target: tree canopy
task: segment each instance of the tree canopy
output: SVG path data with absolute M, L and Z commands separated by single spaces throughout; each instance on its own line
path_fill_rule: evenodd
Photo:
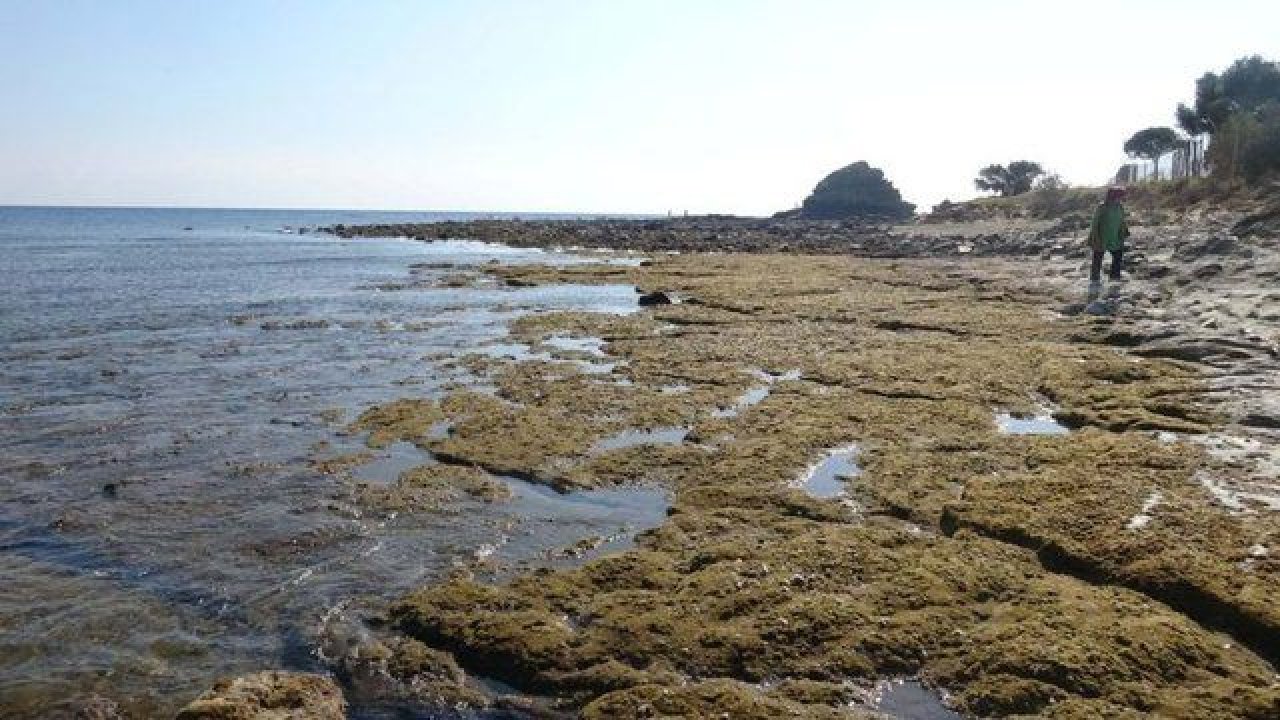
M 1194 105 L 1178 104 L 1176 115 L 1180 128 L 1191 134 L 1209 134 L 1212 138 L 1205 155 L 1214 174 L 1229 176 L 1242 176 L 1253 183 L 1280 172 L 1280 64 L 1257 55 L 1239 58 L 1220 74 L 1208 72 L 1196 80 Z
M 1180 127 L 1189 134 L 1216 134 L 1224 126 L 1231 115 L 1237 113 L 1254 113 L 1271 103 L 1280 103 L 1280 64 L 1268 61 L 1257 55 L 1238 59 L 1220 75 L 1210 72 L 1204 74 L 1196 82 L 1194 106 L 1179 103 L 1176 114 Z
M 818 183 L 812 192 L 804 201 L 800 210 L 801 217 L 816 219 L 874 218 L 897 219 L 911 216 L 914 211 L 914 205 L 903 200 L 899 192 L 880 170 L 862 160 L 846 166 L 831 173 Z
M 1183 141 L 1177 132 L 1168 127 L 1150 127 L 1134 133 L 1124 144 L 1123 148 L 1124 152 L 1132 157 L 1155 160 L 1166 153 L 1176 149 L 1182 145 Z
M 1008 166 L 993 164 L 982 169 L 974 182 L 978 190 L 997 193 L 1004 197 L 1019 195 L 1030 191 L 1036 178 L 1044 174 L 1044 170 L 1040 164 L 1032 161 L 1021 160 L 1009 163 Z

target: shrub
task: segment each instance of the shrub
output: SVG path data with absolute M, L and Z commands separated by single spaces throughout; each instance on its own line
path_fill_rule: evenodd
M 978 190 L 998 193 L 1001 197 L 1009 197 L 1023 194 L 1030 191 L 1036 178 L 1044 174 L 1043 167 L 1039 163 L 1023 160 L 1011 162 L 1008 166 L 993 164 L 982 169 L 974 182 Z

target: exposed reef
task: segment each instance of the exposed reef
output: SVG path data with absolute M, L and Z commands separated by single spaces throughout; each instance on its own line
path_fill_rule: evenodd
M 1234 479 L 1244 472 L 1194 439 L 1218 433 L 1228 412 L 1197 368 L 1179 360 L 1134 353 L 1111 342 L 1117 318 L 1071 313 L 1074 293 L 1008 265 L 988 267 L 939 262 L 895 263 L 826 256 L 732 255 L 664 256 L 642 266 L 492 267 L 488 271 L 506 284 L 630 283 L 686 299 L 630 316 L 559 312 L 525 317 L 511 328 L 516 339 L 534 346 L 552 337 L 596 338 L 615 366 L 609 373 L 588 373 L 570 359 L 474 362 L 496 393 L 456 390 L 428 409 L 376 408 L 358 421 L 377 439 L 410 439 L 449 464 L 521 477 L 562 489 L 644 483 L 668 487 L 675 494 L 667 523 L 639 536 L 637 548 L 574 568 L 539 570 L 496 586 L 463 577 L 420 590 L 391 604 L 392 627 L 427 646 L 451 653 L 465 670 L 547 698 L 553 707 L 588 717 L 704 716 L 712 708 L 742 717 L 833 716 L 872 710 L 858 695 L 885 677 L 917 677 L 947 692 L 950 705 L 967 716 L 1135 716 L 1269 718 L 1280 712 L 1275 662 L 1280 652 L 1280 567 L 1268 549 L 1277 543 L 1277 516 L 1256 502 L 1241 512 L 1221 504 L 1203 477 Z M 842 498 L 810 497 L 796 479 L 832 450 L 857 445 L 860 472 L 843 474 Z M 1050 403 L 1070 434 L 1024 435 L 1002 432 L 997 413 L 1034 414 Z M 675 427 L 688 429 L 681 442 L 600 449 L 600 441 L 625 431 Z M 717 412 L 760 384 L 762 372 L 780 377 L 765 396 L 729 415 Z M 432 438 L 428 425 L 450 421 L 448 436 Z

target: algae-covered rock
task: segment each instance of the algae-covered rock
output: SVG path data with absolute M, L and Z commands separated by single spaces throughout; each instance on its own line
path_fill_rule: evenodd
M 361 506 L 381 512 L 429 512 L 442 509 L 466 497 L 491 503 L 511 499 L 511 489 L 504 481 L 477 467 L 437 463 L 416 467 L 404 472 L 391 485 L 356 481 L 350 491 L 350 499 Z
M 873 718 L 872 714 L 824 706 L 813 706 L 770 695 L 756 687 L 725 680 L 715 680 L 672 687 L 653 685 L 644 685 L 608 693 L 587 705 L 582 712 L 584 720 L 636 720 L 654 718 L 713 718 L 724 717 L 745 720 L 772 720 L 776 718 L 848 719 Z
M 259 673 L 220 681 L 209 691 L 182 709 L 176 716 L 177 720 L 343 720 L 346 716 L 346 703 L 341 690 L 331 678 L 313 674 L 267 671 Z
M 431 399 L 399 399 L 398 400 L 371 408 L 365 412 L 351 425 L 351 429 L 357 431 L 369 431 L 368 443 L 371 447 L 382 448 L 396 441 L 420 442 L 430 437 L 433 425 L 445 419 L 437 403 Z
M 1278 563 L 1253 549 L 1277 544 L 1275 515 L 1221 507 L 1198 477 L 1225 469 L 1196 445 L 1153 439 L 1153 430 L 1200 434 L 1220 420 L 1200 402 L 1208 386 L 1184 363 L 1121 353 L 1086 319 L 1052 316 L 1062 298 L 1012 277 L 951 264 L 865 263 L 837 257 L 725 256 L 663 259 L 645 267 L 499 268 L 493 273 L 530 282 L 621 282 L 663 288 L 698 301 L 644 309 L 638 318 L 559 312 L 520 320 L 512 332 L 531 346 L 555 334 L 605 337 L 613 371 L 593 374 L 563 362 L 493 363 L 482 369 L 498 393 L 455 392 L 439 404 L 455 431 L 429 446 L 451 461 L 517 474 L 564 488 L 659 482 L 673 492 L 668 522 L 637 537 L 637 548 L 574 568 L 535 571 L 496 586 L 463 580 L 422 588 L 392 604 L 394 627 L 422 644 L 449 651 L 469 670 L 554 698 L 590 717 L 704 716 L 719 704 L 736 717 L 816 716 L 849 710 L 846 689 L 910 675 L 946 690 L 959 710 L 981 716 L 1119 717 L 1156 713 L 1172 717 L 1268 718 L 1280 700 L 1269 652 Z M 857 443 L 862 472 L 845 481 L 843 499 L 812 498 L 798 483 L 807 468 L 830 452 Z M 998 413 L 1035 413 L 1046 405 L 1075 429 L 1069 434 L 1025 436 L 1000 432 Z M 602 448 L 601 440 L 623 431 L 673 426 L 689 431 L 678 444 Z M 714 412 L 763 382 L 769 392 L 731 416 Z
M 456 711 L 485 709 L 491 705 L 490 697 L 468 685 L 465 673 L 448 654 L 407 638 L 392 638 L 385 641 L 371 640 L 362 643 L 340 657 L 339 670 L 357 698 L 373 703 L 401 702 L 415 704 L 424 708 L 449 708 Z

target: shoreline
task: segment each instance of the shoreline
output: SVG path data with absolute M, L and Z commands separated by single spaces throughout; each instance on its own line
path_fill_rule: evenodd
M 1036 255 L 1048 247 L 1045 241 L 1078 228 L 1079 218 L 1042 219 L 1022 218 L 995 218 L 981 222 L 905 224 L 875 221 L 830 221 L 712 216 L 646 219 L 534 220 L 516 219 L 331 226 L 318 229 L 345 239 L 401 237 L 425 241 L 464 238 L 526 248 L 581 248 L 636 252 L 838 254 L 881 258 Z

